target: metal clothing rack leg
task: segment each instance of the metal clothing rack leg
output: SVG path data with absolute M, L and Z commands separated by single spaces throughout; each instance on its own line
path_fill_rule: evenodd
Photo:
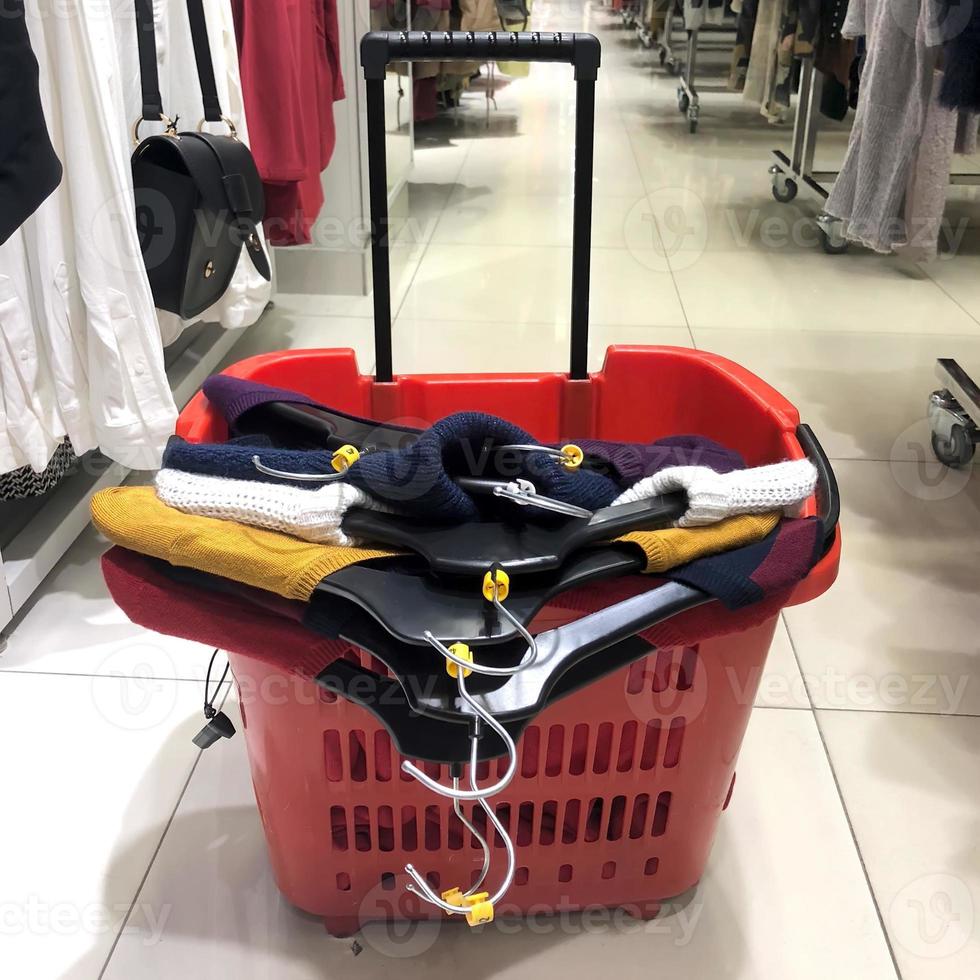
M 775 200 L 782 203 L 788 203 L 794 200 L 802 186 L 814 193 L 823 203 L 829 195 L 829 188 L 824 185 L 837 179 L 838 171 L 813 171 L 819 116 L 819 110 L 822 88 L 822 75 L 816 70 L 812 59 L 804 59 L 802 66 L 797 110 L 794 122 L 790 156 L 777 149 L 771 151 L 775 162 L 768 168 L 772 179 L 772 193 Z M 843 233 L 842 222 L 822 210 L 815 219 L 819 229 L 822 247 L 828 254 L 838 254 L 847 250 L 848 243 Z
M 702 27 L 687 31 L 687 47 L 686 60 L 679 75 L 677 93 L 679 111 L 687 115 L 689 126 L 689 131 L 693 134 L 697 132 L 700 113 L 700 96 L 696 81 L 698 65 L 698 56 L 704 34 Z M 732 25 L 726 24 L 706 25 L 706 33 L 709 38 L 722 40 L 722 46 L 714 45 L 707 50 L 713 51 L 726 50 L 729 40 L 734 46 L 734 32 L 729 39 L 728 30 Z M 726 85 L 713 85 L 702 90 L 705 91 L 728 92 Z

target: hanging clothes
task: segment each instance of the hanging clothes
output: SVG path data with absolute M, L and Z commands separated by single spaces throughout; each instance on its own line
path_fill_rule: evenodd
M 736 92 L 744 91 L 759 7 L 759 0 L 741 0 L 737 10 L 735 43 L 733 50 L 728 85 L 729 90 Z
M 955 144 L 958 126 L 955 113 L 944 109 L 932 98 L 942 37 L 935 0 L 852 0 L 843 31 L 846 36 L 867 35 L 867 50 L 858 108 L 842 170 L 826 203 L 826 212 L 843 220 L 845 236 L 883 254 L 910 245 L 917 247 L 917 257 L 936 248 L 933 233 L 941 220 L 949 174 L 949 157 Z M 931 137 L 923 139 L 927 126 Z
M 64 435 L 64 426 L 58 412 L 54 382 L 44 348 L 38 339 L 28 256 L 22 232 L 18 231 L 0 247 L 0 472 L 6 473 L 28 466 L 37 472 L 43 471 Z
M 975 2 L 965 4 L 955 0 L 939 0 L 940 9 L 938 14 L 941 34 L 944 41 L 944 75 L 940 95 L 940 103 L 945 109 L 965 109 L 980 113 L 980 4 Z
M 141 112 L 135 18 L 131 4 L 96 8 L 79 0 L 45 0 L 28 13 L 27 24 L 38 63 L 39 92 L 52 143 L 66 170 L 61 184 L 0 251 L 0 291 L 5 309 L 3 358 L 5 377 L 16 376 L 22 393 L 18 406 L 9 383 L 4 384 L 5 437 L 0 448 L 0 466 L 8 469 L 29 463 L 40 472 L 67 435 L 79 455 L 95 448 L 132 469 L 157 468 L 177 415 L 165 368 L 163 349 L 187 324 L 173 316 L 158 316 L 141 258 L 131 176 L 132 124 Z M 193 127 L 203 110 L 184 5 L 157 5 L 160 73 L 172 111 Z M 219 91 L 242 140 L 249 132 L 242 111 L 228 0 L 204 0 Z M 244 255 L 229 292 L 202 317 L 238 328 L 256 321 L 269 298 L 269 284 L 258 280 Z M 29 451 L 20 445 L 23 431 L 34 430 Z
M 61 181 L 62 170 L 48 134 L 39 93 L 39 71 L 25 20 L 23 0 L 8 0 L 0 18 L 0 246 L 14 233 Z
M 311 229 L 324 203 L 320 175 L 330 162 L 336 138 L 332 103 L 345 98 L 339 50 L 339 31 L 336 0 L 296 0 L 286 3 L 263 0 L 232 0 L 244 98 L 252 134 L 251 148 L 265 187 L 266 211 L 265 232 L 272 245 L 286 246 L 311 243 Z
M 723 23 L 725 11 L 725 0 L 683 0 L 683 16 L 685 30 L 690 31 L 698 30 L 705 25 L 719 25 Z
M 789 109 L 795 59 L 813 57 L 819 24 L 819 0 L 760 0 L 746 73 L 743 94 L 745 99 L 759 104 L 761 113 L 772 123 L 783 122 Z
M 129 115 L 126 110 L 115 33 L 119 22 L 104 9 L 76 1 L 69 10 L 51 0 L 28 13 L 28 25 L 40 69 L 40 93 L 53 144 L 66 172 L 60 187 L 21 228 L 30 272 L 33 309 L 27 314 L 26 299 L 20 296 L 22 314 L 30 315 L 39 344 L 19 354 L 26 363 L 49 364 L 57 396 L 46 411 L 59 410 L 48 453 L 68 435 L 79 453 L 99 446 L 111 457 L 135 469 L 156 466 L 177 414 L 164 368 L 161 337 L 137 237 L 130 167 Z M 0 276 L 9 271 L 0 264 Z

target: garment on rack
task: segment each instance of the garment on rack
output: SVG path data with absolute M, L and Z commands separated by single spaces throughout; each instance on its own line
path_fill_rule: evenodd
M 664 529 L 653 531 L 634 531 L 620 537 L 615 541 L 636 545 L 642 550 L 646 558 L 645 572 L 649 574 L 662 574 L 696 559 L 741 548 L 765 538 L 779 523 L 781 514 L 777 511 L 767 514 L 731 517 L 709 526 Z
M 30 466 L 25 466 L 0 474 L 0 501 L 22 499 L 43 495 L 56 487 L 72 470 L 78 461 L 69 439 L 65 439 L 55 451 L 49 462 L 41 472 L 37 472 Z
M 980 112 L 980 4 L 975 2 L 963 3 L 958 0 L 939 0 L 940 8 L 937 14 L 939 32 L 944 42 L 943 49 L 944 59 L 943 63 L 944 75 L 939 96 L 940 103 L 944 108 Z
M 957 140 L 958 113 L 941 106 L 940 99 L 943 72 L 935 71 L 921 136 L 911 167 L 911 174 L 902 209 L 902 215 L 905 231 L 904 241 L 894 243 L 894 251 L 912 261 L 928 261 L 937 255 L 954 151 Z
M 58 392 L 39 332 L 32 290 L 30 259 L 21 229 L 10 237 L 0 248 L 0 472 L 10 472 L 29 465 L 37 474 L 44 470 L 65 435 L 64 421 L 58 410 Z
M 759 8 L 759 0 L 742 0 L 737 14 L 735 43 L 733 50 L 728 85 L 731 91 L 740 92 L 744 91 Z
M 941 34 L 937 29 L 936 0 L 851 0 L 844 31 L 845 36 L 867 36 L 867 54 L 862 75 L 860 100 L 844 163 L 826 203 L 826 212 L 843 221 L 845 236 L 883 254 L 911 244 L 933 248 L 932 232 L 941 221 L 946 189 L 936 186 L 941 171 L 943 186 L 948 182 L 950 147 L 956 142 L 956 115 L 934 103 L 933 94 Z M 931 139 L 922 139 L 928 124 Z M 909 226 L 910 216 L 917 227 Z
M 290 4 L 260 0 L 232 0 L 245 104 L 251 127 L 251 148 L 264 184 L 266 204 L 265 232 L 272 245 L 308 244 L 311 240 L 311 228 L 324 202 L 320 176 L 332 157 L 336 136 L 332 104 L 345 96 L 341 71 L 337 0 L 293 0 Z
M 0 21 L 0 246 L 6 241 L 57 187 L 62 177 L 62 168 L 50 140 L 40 98 L 38 63 L 33 51 L 25 17 L 23 0 L 6 0 Z
M 686 31 L 700 30 L 705 25 L 719 25 L 723 24 L 726 4 L 724 0 L 683 0 L 683 10 L 684 26 Z
M 849 0 L 828 0 L 820 5 L 819 14 L 819 24 L 814 59 L 814 67 L 825 76 L 835 79 L 839 85 L 847 87 L 850 83 L 851 66 L 857 55 L 857 41 L 843 36 L 843 28 L 847 13 Z
M 289 670 L 302 677 L 311 679 L 350 650 L 350 645 L 312 632 L 293 620 L 240 597 L 215 591 L 202 592 L 199 587 L 169 580 L 144 556 L 117 546 L 108 550 L 102 557 L 102 572 L 111 597 L 134 624 L 159 633 L 246 655 L 262 663 Z
M 624 504 L 658 496 L 678 490 L 687 491 L 687 511 L 675 524 L 679 527 L 695 527 L 713 524 L 732 516 L 743 514 L 757 514 L 797 508 L 813 495 L 817 481 L 817 471 L 809 460 L 801 459 L 722 474 L 703 466 L 680 466 L 668 468 L 640 481 L 616 499 L 615 504 Z
M 384 550 L 312 544 L 278 532 L 241 525 L 234 522 L 185 514 L 160 502 L 152 487 L 116 487 L 101 491 L 92 497 L 91 507 L 93 523 L 111 542 L 146 555 L 220 575 L 294 599 L 306 600 L 323 577 L 341 568 L 374 558 L 389 557 L 398 553 Z
M 156 312 L 142 260 L 135 217 L 130 160 L 132 123 L 141 111 L 135 17 L 131 3 L 104 8 L 69 0 L 54 11 L 50 0 L 28 11 L 28 25 L 39 67 L 39 91 L 52 143 L 66 170 L 61 184 L 0 251 L 0 286 L 7 319 L 30 324 L 33 336 L 13 347 L 19 377 L 36 376 L 33 392 L 42 400 L 33 423 L 8 416 L 3 429 L 34 426 L 42 432 L 33 441 L 32 459 L 10 458 L 0 443 L 0 464 L 6 471 L 29 462 L 40 472 L 67 435 L 79 455 L 98 447 L 108 456 L 134 469 L 156 469 L 177 414 L 165 369 L 163 348 L 186 324 Z M 171 110 L 193 119 L 201 104 L 186 11 L 181 3 L 161 7 L 158 41 Z M 218 88 L 243 140 L 249 132 L 234 95 L 238 69 L 234 45 L 229 43 L 227 0 L 204 0 Z M 205 316 L 229 326 L 243 326 L 257 319 L 269 296 L 268 283 L 253 290 L 249 260 L 243 257 L 227 294 Z
M 763 115 L 772 123 L 782 122 L 789 109 L 795 59 L 813 56 L 819 21 L 819 0 L 759 0 L 759 4 L 743 92 L 744 98 L 759 104 Z
M 23 252 L 29 269 L 30 299 L 17 289 L 15 315 L 28 319 L 35 331 L 35 342 L 20 349 L 24 365 L 50 374 L 54 395 L 43 394 L 48 457 L 67 434 L 79 454 L 99 446 L 107 455 L 134 468 L 154 468 L 166 438 L 173 431 L 176 410 L 164 368 L 162 342 L 137 238 L 129 157 L 129 138 L 116 33 L 120 23 L 108 10 L 97 10 L 76 0 L 54 12 L 44 5 L 27 16 L 40 71 L 40 92 L 51 140 L 66 172 L 62 183 L 21 228 Z M 0 282 L 12 276 L 6 253 L 0 259 Z
M 163 503 L 184 513 L 213 518 L 281 532 L 314 543 L 349 546 L 357 543 L 342 531 L 341 524 L 347 511 L 352 507 L 380 510 L 387 510 L 365 492 L 343 481 L 314 485 L 305 484 L 283 485 L 202 475 L 164 468 L 158 471 L 155 480 L 156 494 Z

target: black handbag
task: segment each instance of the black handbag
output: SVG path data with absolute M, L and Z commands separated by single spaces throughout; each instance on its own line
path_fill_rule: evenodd
M 189 319 L 200 314 L 223 296 L 231 281 L 244 247 L 259 274 L 268 281 L 272 273 L 257 230 L 264 215 L 264 194 L 261 179 L 249 148 L 238 138 L 233 123 L 223 115 L 218 97 L 202 0 L 186 0 L 205 113 L 196 131 L 177 132 L 176 123 L 164 114 L 159 87 L 152 0 L 135 0 L 142 93 L 142 115 L 134 124 L 132 165 L 138 234 L 144 262 L 156 307 Z M 163 121 L 166 131 L 139 140 L 139 125 L 143 121 Z M 203 132 L 205 122 L 224 122 L 230 130 L 226 136 Z

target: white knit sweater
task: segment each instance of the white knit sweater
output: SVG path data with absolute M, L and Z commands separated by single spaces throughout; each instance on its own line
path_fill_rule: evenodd
M 231 521 L 283 532 L 310 542 L 349 546 L 360 543 L 342 532 L 340 525 L 349 507 L 360 507 L 383 511 L 389 510 L 364 492 L 344 482 L 331 482 L 315 489 L 195 474 L 167 468 L 158 471 L 155 481 L 157 495 L 165 504 L 186 513 Z
M 702 466 L 686 466 L 670 467 L 640 481 L 616 499 L 614 504 L 634 502 L 678 490 L 686 490 L 688 495 L 688 510 L 676 523 L 681 528 L 707 525 L 735 515 L 766 513 L 782 508 L 791 514 L 796 512 L 800 504 L 813 494 L 817 479 L 817 471 L 809 460 L 803 459 L 721 474 Z

